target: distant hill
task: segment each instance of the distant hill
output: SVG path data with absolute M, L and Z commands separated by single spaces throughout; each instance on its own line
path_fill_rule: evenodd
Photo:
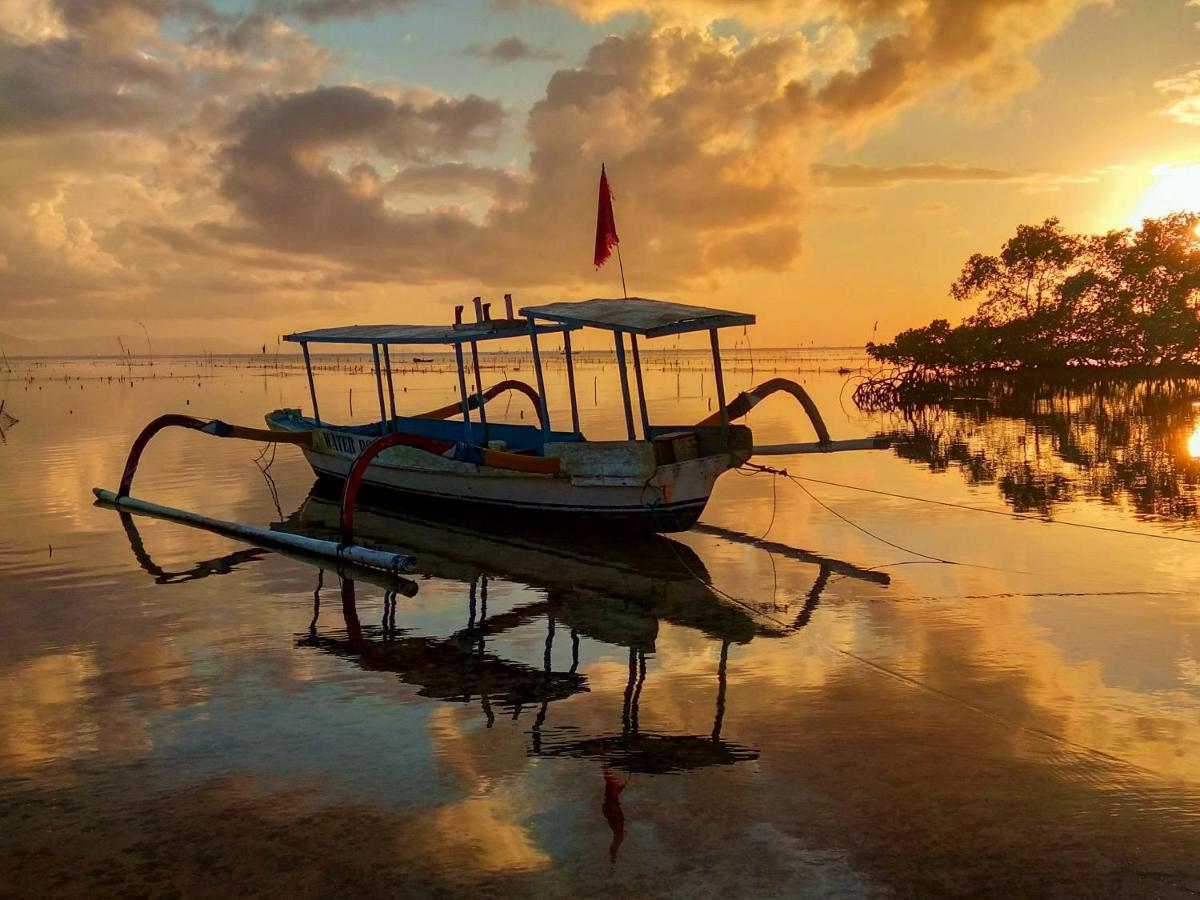
M 0 350 L 10 358 L 25 357 L 99 356 L 106 357 L 122 356 L 121 348 L 116 335 L 87 336 L 42 340 L 31 340 L 0 332 Z M 188 338 L 157 338 L 152 341 L 155 356 L 189 355 L 209 352 L 217 355 L 251 353 L 260 348 L 239 345 L 225 339 L 199 340 Z M 122 335 L 121 339 L 134 357 L 146 356 L 146 345 L 143 335 Z

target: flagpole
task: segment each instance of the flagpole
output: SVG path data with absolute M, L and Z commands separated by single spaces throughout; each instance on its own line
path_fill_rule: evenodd
M 625 283 L 625 278 L 623 270 L 623 261 L 621 257 L 620 245 L 618 240 L 616 247 L 622 284 L 624 299 L 628 299 L 628 295 Z

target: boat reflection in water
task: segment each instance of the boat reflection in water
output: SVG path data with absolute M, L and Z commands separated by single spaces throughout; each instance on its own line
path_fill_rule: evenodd
M 702 559 L 688 546 L 659 534 L 621 540 L 578 534 L 499 534 L 472 529 L 460 521 L 437 521 L 394 514 L 364 505 L 355 512 L 358 540 L 417 555 L 420 574 L 463 585 L 462 627 L 442 636 L 418 635 L 397 624 L 399 597 L 417 595 L 419 582 L 367 571 L 340 571 L 340 620 L 336 628 L 321 627 L 325 569 L 319 571 L 312 619 L 296 645 L 341 656 L 368 670 L 391 672 L 425 699 L 478 704 L 489 728 L 499 716 L 532 715 L 527 751 L 530 756 L 595 760 L 603 774 L 602 812 L 613 834 L 609 852 L 614 860 L 625 833 L 620 797 L 631 775 L 676 773 L 758 759 L 759 752 L 722 736 L 730 645 L 792 634 L 807 624 L 832 573 L 887 585 L 888 575 L 726 530 L 700 526 L 702 531 L 724 540 L 746 542 L 817 566 L 817 574 L 797 616 L 788 622 L 715 589 Z M 695 630 L 721 646 L 714 678 L 712 729 L 703 735 L 648 732 L 640 724 L 642 695 L 647 678 L 647 656 L 654 653 L 661 622 Z M 629 660 L 620 721 L 601 733 L 583 734 L 578 726 L 552 724 L 552 704 L 590 691 L 586 674 L 580 671 L 580 638 L 624 649 Z M 339 502 L 317 486 L 294 515 L 271 527 L 318 537 L 337 534 Z M 138 563 L 161 583 L 220 574 L 258 558 L 262 551 L 243 551 L 199 564 L 184 573 L 164 573 L 147 555 L 131 519 L 122 516 Z M 541 666 L 497 655 L 498 638 L 517 629 L 545 626 Z M 505 582 L 533 589 L 538 598 L 501 611 L 489 610 L 489 588 Z M 360 608 L 357 581 L 365 578 L 384 588 L 382 612 L 368 621 Z M 555 641 L 570 640 L 570 665 L 564 671 L 553 668 Z

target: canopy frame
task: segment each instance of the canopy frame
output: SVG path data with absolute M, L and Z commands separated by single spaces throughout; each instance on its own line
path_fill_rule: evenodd
M 709 332 L 723 437 L 728 438 L 729 422 L 718 336 L 719 329 L 754 324 L 757 318 L 752 314 L 645 298 L 634 297 L 618 299 L 595 298 L 576 302 L 560 302 L 522 308 L 519 313 L 527 318 L 534 346 L 534 360 L 541 386 L 541 371 L 534 330 L 539 319 L 557 323 L 567 328 L 586 327 L 612 331 L 628 440 L 636 440 L 632 401 L 625 346 L 625 334 L 629 336 L 643 437 L 647 442 L 652 439 L 638 337 L 652 338 L 702 331 Z M 577 406 L 569 334 L 565 332 L 564 341 L 574 429 L 579 430 Z

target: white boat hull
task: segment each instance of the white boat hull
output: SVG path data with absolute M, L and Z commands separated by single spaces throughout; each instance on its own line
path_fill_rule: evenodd
M 416 500 L 425 508 L 464 505 L 477 509 L 589 518 L 637 521 L 645 529 L 656 531 L 684 531 L 697 521 L 707 502 L 717 478 L 732 464 L 730 454 L 712 455 L 665 465 L 646 464 L 647 453 L 652 460 L 652 448 L 637 442 L 602 442 L 590 444 L 579 443 L 562 451 L 571 458 L 570 470 L 558 475 L 514 471 L 453 460 L 410 447 L 394 447 L 382 452 L 367 468 L 363 481 L 365 487 L 402 493 L 411 501 Z M 357 457 L 373 438 L 333 428 L 315 427 L 312 448 L 303 448 L 304 455 L 318 477 L 344 481 Z M 279 427 L 268 417 L 273 428 Z

